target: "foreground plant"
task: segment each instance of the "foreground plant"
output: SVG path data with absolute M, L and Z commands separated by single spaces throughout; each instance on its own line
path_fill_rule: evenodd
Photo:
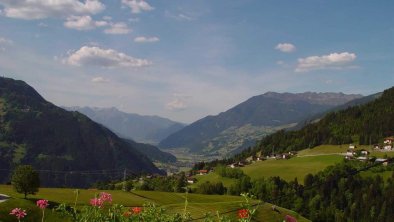
M 142 207 L 132 207 L 128 208 L 118 204 L 112 204 L 112 196 L 108 193 L 103 192 L 90 200 L 90 205 L 86 206 L 81 209 L 76 209 L 76 203 L 73 208 L 63 204 L 60 205 L 55 209 L 65 215 L 71 216 L 73 222 L 107 222 L 109 221 L 114 222 L 133 222 L 140 221 L 159 222 L 163 221 L 170 222 L 179 222 L 186 221 L 184 216 L 183 218 L 180 214 L 165 214 L 165 210 L 152 204 L 147 204 Z M 80 194 L 76 191 L 76 195 Z
M 142 208 L 138 206 L 132 207 L 125 207 L 122 205 L 112 203 L 112 198 L 111 194 L 103 192 L 90 200 L 90 205 L 77 209 L 76 204 L 79 193 L 77 190 L 74 206 L 72 207 L 61 203 L 55 210 L 64 216 L 68 216 L 73 222 L 138 222 L 142 221 L 151 222 L 184 222 L 192 220 L 189 212 L 187 212 L 188 201 L 186 195 L 184 210 L 182 214 L 167 214 L 163 208 L 159 207 L 152 203 L 145 204 Z M 245 198 L 245 202 L 237 212 L 239 222 L 249 222 L 251 221 L 256 210 L 257 209 L 250 204 L 250 199 L 254 197 L 246 193 L 241 195 Z M 205 222 L 228 222 L 233 221 L 226 215 L 220 215 L 218 211 L 216 214 L 216 218 L 211 215 L 207 215 L 203 218 Z M 42 211 L 42 217 L 41 222 L 44 222 L 45 216 L 45 210 L 48 206 L 48 200 L 38 200 L 36 204 Z M 11 211 L 10 215 L 15 215 L 19 222 L 23 218 L 27 215 L 25 210 L 18 208 L 16 208 Z
M 40 199 L 42 200 L 38 200 L 36 203 L 36 204 L 42 211 L 42 220 L 40 221 L 44 222 L 45 214 L 45 210 L 49 204 L 48 205 L 48 200 Z
M 246 202 L 241 205 L 242 209 L 238 210 L 238 217 L 240 222 L 250 222 L 252 219 L 257 209 L 257 207 L 253 207 L 251 203 L 250 204 L 250 200 L 254 198 L 254 196 L 250 194 L 246 193 L 242 193 L 241 196 L 243 196 Z
M 21 208 L 14 208 L 10 213 L 10 215 L 15 215 L 15 216 L 18 220 L 18 222 L 22 221 L 21 220 L 21 218 L 23 218 L 27 215 L 26 210 L 22 210 Z

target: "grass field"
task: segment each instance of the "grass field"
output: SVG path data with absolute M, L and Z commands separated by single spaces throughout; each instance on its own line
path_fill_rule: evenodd
M 309 173 L 315 174 L 328 166 L 341 162 L 344 158 L 343 154 L 348 150 L 349 144 L 342 145 L 323 145 L 308 149 L 302 150 L 294 157 L 288 160 L 275 160 L 271 159 L 264 161 L 254 163 L 241 168 L 245 173 L 253 179 L 256 179 L 264 177 L 266 178 L 274 176 L 278 176 L 288 181 L 293 180 L 297 177 L 299 183 L 303 183 L 304 177 Z M 214 172 L 203 176 L 196 175 L 198 182 L 190 186 L 193 188 L 206 181 L 217 182 L 222 181 L 225 186 L 228 187 L 235 181 L 234 179 L 224 178 Z M 394 152 L 385 152 L 377 151 L 366 145 L 358 145 L 357 150 L 364 149 L 371 152 L 370 156 L 382 157 L 386 155 L 389 156 L 394 156 Z M 386 178 L 389 173 L 383 173 Z
M 298 156 L 321 155 L 326 154 L 338 154 L 342 153 L 342 154 L 347 152 L 349 145 L 350 144 L 345 144 L 343 145 L 322 145 L 315 147 L 311 149 L 305 149 L 298 152 Z M 382 157 L 386 155 L 389 156 L 394 156 L 394 151 L 379 151 L 374 149 L 369 145 L 357 145 L 357 148 L 354 150 L 359 150 L 364 149 L 370 152 L 370 156 Z
M 11 186 L 4 185 L 0 185 L 0 193 L 7 194 L 13 198 L 0 204 L 0 222 L 8 222 L 16 219 L 8 216 L 8 214 L 13 207 L 21 207 L 28 210 L 28 212 L 34 220 L 23 220 L 26 221 L 40 221 L 35 219 L 39 218 L 40 213 L 37 209 L 34 204 L 37 199 L 48 199 L 52 205 L 60 203 L 65 203 L 72 206 L 74 202 L 74 189 L 48 188 L 41 188 L 37 195 L 29 196 L 29 200 L 24 200 L 22 195 L 14 192 Z M 152 192 L 154 191 L 135 191 L 131 192 L 115 191 L 105 191 L 112 194 L 114 202 L 126 206 L 141 206 L 145 203 L 149 202 L 154 203 L 165 208 L 170 212 L 183 212 L 185 205 L 185 198 L 186 194 L 182 193 Z M 201 217 L 210 212 L 216 216 L 216 211 L 223 212 L 231 210 L 235 211 L 240 208 L 240 204 L 243 202 L 243 198 L 238 196 L 216 195 L 187 194 L 188 205 L 187 210 L 193 218 Z M 280 209 L 281 213 L 277 213 L 271 210 L 271 205 L 267 203 L 259 206 L 257 214 L 258 221 L 267 221 L 269 222 L 282 221 L 285 215 L 290 214 L 300 219 L 297 221 L 308 221 L 295 213 L 285 209 Z M 101 191 L 93 190 L 81 190 L 77 204 L 81 206 L 88 204 L 89 200 Z M 48 216 L 48 221 L 55 221 L 66 222 L 69 221 L 53 213 Z M 227 215 L 235 218 L 236 212 Z
M 333 165 L 342 161 L 343 161 L 344 157 L 339 155 L 320 155 L 318 156 L 314 156 L 294 157 L 290 159 L 286 160 L 276 160 L 272 159 L 255 163 L 241 168 L 243 171 L 253 179 L 256 179 L 264 177 L 267 178 L 267 177 L 278 176 L 288 181 L 292 180 L 296 177 L 301 184 L 305 176 L 309 173 L 314 174 L 322 170 L 328 166 Z
M 264 161 L 256 162 L 241 168 L 245 173 L 253 179 L 273 177 L 274 176 L 278 176 L 287 181 L 290 181 L 297 177 L 299 183 L 303 184 L 303 180 L 306 175 L 310 173 L 314 174 L 322 170 L 328 166 L 336 164 L 341 162 L 345 158 L 341 155 L 333 154 L 322 154 L 324 155 L 319 155 L 295 157 L 287 160 L 277 160 L 271 159 Z M 205 181 L 216 182 L 223 181 L 224 186 L 228 187 L 235 182 L 235 179 L 225 178 L 222 177 L 216 173 L 214 172 L 202 176 L 198 175 L 196 177 L 198 182 L 189 187 L 197 187 L 200 183 L 204 183 Z
M 222 177 L 216 173 L 208 173 L 210 174 L 202 175 L 196 175 L 195 178 L 197 179 L 197 183 L 193 184 L 188 187 L 192 188 L 196 188 L 199 184 L 207 182 L 222 182 L 225 187 L 228 187 L 236 181 L 236 179 Z
M 298 156 L 316 155 L 327 154 L 333 154 L 346 153 L 347 149 L 348 149 L 349 145 L 321 145 L 310 149 L 305 149 L 298 152 Z

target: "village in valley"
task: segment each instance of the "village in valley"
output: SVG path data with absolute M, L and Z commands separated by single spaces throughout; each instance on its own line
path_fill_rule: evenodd
M 388 164 L 387 160 L 387 156 L 386 152 L 390 152 L 394 151 L 394 136 L 384 138 L 383 143 L 374 144 L 370 146 L 363 145 L 359 145 L 351 144 L 347 145 L 346 152 L 335 153 L 335 154 L 344 156 L 345 161 L 346 160 L 381 163 L 386 166 Z M 288 160 L 292 158 L 310 156 L 329 155 L 325 153 L 310 155 L 299 155 L 299 153 L 295 151 L 288 151 L 290 152 L 283 153 L 273 154 L 269 156 L 263 156 L 260 151 L 255 155 L 247 157 L 243 160 L 234 162 L 225 166 L 228 168 L 241 168 L 254 163 L 262 161 L 271 160 Z M 194 184 L 197 182 L 196 175 L 203 176 L 209 174 L 215 170 L 212 168 L 206 168 L 190 172 L 187 178 L 188 184 Z M 377 155 L 383 157 L 377 157 L 374 155 L 378 153 L 382 153 L 384 155 Z M 342 147 L 345 145 L 339 145 Z

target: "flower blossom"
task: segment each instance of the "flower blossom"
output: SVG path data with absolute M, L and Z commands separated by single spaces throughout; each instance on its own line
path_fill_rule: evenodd
M 132 212 L 128 211 L 127 211 L 123 213 L 123 216 L 127 218 L 129 218 L 132 214 Z
M 249 216 L 249 211 L 246 209 L 241 209 L 239 210 L 238 211 L 238 217 L 242 219 L 243 218 L 248 218 Z
M 10 213 L 10 215 L 15 215 L 19 221 L 22 217 L 23 218 L 27 215 L 26 210 L 22 210 L 21 208 L 14 208 Z
M 142 210 L 142 208 L 140 207 L 134 207 L 132 209 L 131 207 L 131 211 L 134 213 L 132 214 L 139 214 Z
M 112 198 L 111 194 L 103 192 L 101 192 L 100 195 L 100 197 L 99 197 L 102 201 L 103 203 L 106 202 L 112 203 Z
M 48 204 L 48 200 L 40 199 L 42 200 L 38 200 L 36 203 L 36 204 L 39 208 L 43 209 L 48 208 L 46 207 L 50 204 Z
M 102 199 L 98 198 L 94 198 L 90 200 L 90 203 L 92 206 L 101 208 L 102 207 L 104 203 L 103 203 Z

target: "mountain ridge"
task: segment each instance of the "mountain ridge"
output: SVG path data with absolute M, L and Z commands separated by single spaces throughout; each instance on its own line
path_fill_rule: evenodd
M 153 165 L 149 159 L 132 146 L 128 144 L 108 129 L 94 122 L 84 115 L 77 112 L 70 112 L 58 107 L 47 101 L 33 88 L 21 80 L 15 80 L 8 78 L 0 78 L 0 168 L 12 170 L 16 166 L 20 164 L 29 164 L 38 169 L 60 172 L 99 170 L 112 170 L 122 168 L 127 168 L 134 173 L 164 173 Z M 96 175 L 78 176 L 74 173 L 73 177 L 67 179 L 68 186 L 86 186 L 99 179 L 109 179 L 108 175 Z M 41 176 L 43 186 L 61 186 L 65 184 L 66 176 L 47 174 Z M 6 172 L 0 172 L 2 182 L 6 182 L 10 175 Z
M 266 135 L 271 132 L 273 128 L 284 128 L 289 127 L 289 124 L 294 124 L 313 114 L 316 114 L 333 107 L 349 101 L 356 98 L 360 98 L 361 95 L 354 94 L 348 95 L 341 93 L 313 93 L 309 92 L 303 93 L 279 93 L 269 92 L 261 95 L 254 96 L 224 112 L 222 112 L 215 116 L 207 116 L 198 120 L 166 138 L 160 142 L 159 147 L 164 149 L 173 148 L 188 148 L 193 152 L 200 152 L 205 149 L 209 152 L 230 152 L 238 148 L 239 144 L 226 151 L 220 148 L 231 145 L 225 143 L 225 138 L 219 134 L 232 127 L 239 129 L 249 124 L 250 126 L 259 127 L 249 133 L 256 135 L 252 140 L 259 136 Z M 220 140 L 217 145 L 212 145 L 215 141 Z M 250 140 L 243 142 L 250 144 Z M 240 133 L 236 131 L 234 136 Z M 231 137 L 231 135 L 227 135 L 224 137 Z
M 260 152 L 264 155 L 272 155 L 272 147 L 275 147 L 275 152 L 281 152 L 296 151 L 310 147 L 315 147 L 319 145 L 328 144 L 336 145 L 354 143 L 364 145 L 370 145 L 383 142 L 383 137 L 394 136 L 394 86 L 382 92 L 370 95 L 356 101 L 352 101 L 347 105 L 352 104 L 352 106 L 345 106 L 340 110 L 334 110 L 324 115 L 319 121 L 308 123 L 300 129 L 292 131 L 279 131 L 260 140 L 254 148 L 248 151 L 245 151 L 234 157 L 236 159 L 242 159 Z

